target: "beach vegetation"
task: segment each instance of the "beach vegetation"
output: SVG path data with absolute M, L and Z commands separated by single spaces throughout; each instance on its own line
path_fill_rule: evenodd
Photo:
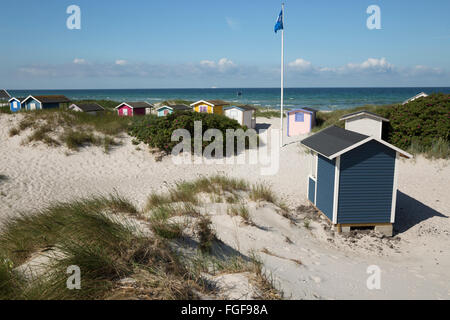
M 365 110 L 375 113 L 389 120 L 383 127 L 383 139 L 392 144 L 402 149 L 407 150 L 414 154 L 422 154 L 429 158 L 448 158 L 450 147 L 450 95 L 439 93 L 412 101 L 404 105 L 400 104 L 395 105 L 377 106 L 364 106 L 352 109 L 338 110 L 330 112 L 318 112 L 317 117 L 317 125 L 312 131 L 318 131 L 332 125 L 344 127 L 345 123 L 338 120 L 347 114 Z
M 195 226 L 195 230 L 197 235 L 199 239 L 199 248 L 201 252 L 206 253 L 210 253 L 212 248 L 213 242 L 216 238 L 215 232 L 212 227 L 212 223 L 211 218 L 207 215 L 202 215 L 197 221 Z
M 137 141 L 142 142 L 167 154 L 168 154 L 182 141 L 172 141 L 172 136 L 175 131 L 179 129 L 185 129 L 190 134 L 191 140 L 191 152 L 194 152 L 195 135 L 194 134 L 194 123 L 201 120 L 202 128 L 201 136 L 203 137 L 206 131 L 210 129 L 218 129 L 223 135 L 219 138 L 215 137 L 210 141 L 200 141 L 202 152 L 209 145 L 214 143 L 216 139 L 222 139 L 223 143 L 223 154 L 226 154 L 225 145 L 227 129 L 236 130 L 242 129 L 245 133 L 245 128 L 241 126 L 238 122 L 234 120 L 222 115 L 191 112 L 175 112 L 164 117 L 148 116 L 134 118 L 131 126 L 128 132 Z M 245 148 L 250 146 L 249 138 L 244 136 L 245 142 Z M 238 134 L 235 138 L 235 151 L 237 150 L 237 146 L 236 142 L 239 138 Z
M 40 141 L 49 146 L 56 146 L 65 145 L 68 149 L 76 151 L 83 146 L 92 145 L 102 147 L 107 154 L 113 146 L 121 145 L 116 138 L 122 133 L 126 132 L 130 122 L 131 121 L 107 112 L 103 115 L 96 116 L 80 112 L 76 112 L 61 110 L 40 110 L 32 112 L 23 112 L 24 117 L 20 121 L 16 127 L 11 128 L 9 132 L 10 136 L 19 135 L 23 130 L 32 129 L 31 133 L 25 141 L 27 143 Z

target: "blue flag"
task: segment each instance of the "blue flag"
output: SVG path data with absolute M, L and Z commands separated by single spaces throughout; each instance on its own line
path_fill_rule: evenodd
M 280 12 L 280 13 L 277 21 L 274 28 L 275 33 L 277 33 L 278 30 L 282 30 L 284 29 L 283 24 L 283 11 Z

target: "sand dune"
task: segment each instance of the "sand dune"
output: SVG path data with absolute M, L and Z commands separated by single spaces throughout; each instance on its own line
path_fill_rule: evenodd
M 222 211 L 212 217 L 220 240 L 245 254 L 252 250 L 259 252 L 265 264 L 266 270 L 272 274 L 287 296 L 295 299 L 308 298 L 344 299 L 405 298 L 450 299 L 450 276 L 448 272 L 450 265 L 450 199 L 448 195 L 450 168 L 448 160 L 431 161 L 420 157 L 414 160 L 401 162 L 400 166 L 397 217 L 397 238 L 393 240 L 381 239 L 369 234 L 350 238 L 331 234 L 320 219 L 311 223 L 311 229 L 307 229 L 300 223 L 294 225 L 278 214 L 269 206 L 251 209 L 252 218 L 259 227 L 239 225 Z M 247 179 L 251 182 L 263 182 L 272 185 L 274 191 L 292 207 L 306 204 L 306 179 L 308 172 L 307 157 L 295 142 L 301 138 L 286 139 L 287 145 L 282 149 L 280 169 L 275 176 L 260 176 L 260 165 L 175 165 L 169 156 L 158 162 L 145 146 L 140 146 L 141 150 L 136 150 L 129 137 L 121 137 L 122 145 L 105 154 L 101 148 L 88 147 L 70 155 L 65 148 L 50 148 L 39 143 L 34 146 L 20 145 L 26 134 L 9 138 L 8 130 L 17 122 L 20 115 L 0 115 L 0 172 L 5 178 L 0 180 L 0 223 L 9 216 L 21 211 L 37 210 L 55 201 L 63 201 L 100 194 L 118 193 L 129 199 L 142 209 L 149 194 L 162 191 L 180 180 L 190 180 L 202 175 L 223 174 Z M 382 290 L 368 290 L 366 286 L 367 267 L 371 265 L 378 265 L 382 271 Z M 258 118 L 258 122 L 272 128 L 279 127 L 279 120 Z M 293 260 L 301 261 L 301 266 Z M 302 218 L 300 211 L 298 219 Z

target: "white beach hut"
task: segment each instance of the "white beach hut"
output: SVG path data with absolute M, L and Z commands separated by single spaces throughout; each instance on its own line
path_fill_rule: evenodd
M 421 98 L 428 97 L 428 95 L 426 93 L 422 92 L 418 94 L 413 97 L 410 98 L 404 101 L 403 104 L 404 105 L 417 99 Z
M 256 112 L 255 114 L 256 109 L 254 107 L 248 106 L 231 106 L 224 109 L 225 113 L 226 116 L 237 121 L 240 125 L 245 126 L 250 129 L 255 129 L 256 125 L 256 117 L 255 119 Z

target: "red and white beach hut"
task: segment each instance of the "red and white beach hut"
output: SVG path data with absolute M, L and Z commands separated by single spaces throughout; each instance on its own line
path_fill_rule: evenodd
M 117 111 L 119 116 L 130 116 L 130 117 L 142 115 L 150 114 L 152 109 L 154 109 L 154 106 L 146 102 L 123 102 L 115 108 Z

